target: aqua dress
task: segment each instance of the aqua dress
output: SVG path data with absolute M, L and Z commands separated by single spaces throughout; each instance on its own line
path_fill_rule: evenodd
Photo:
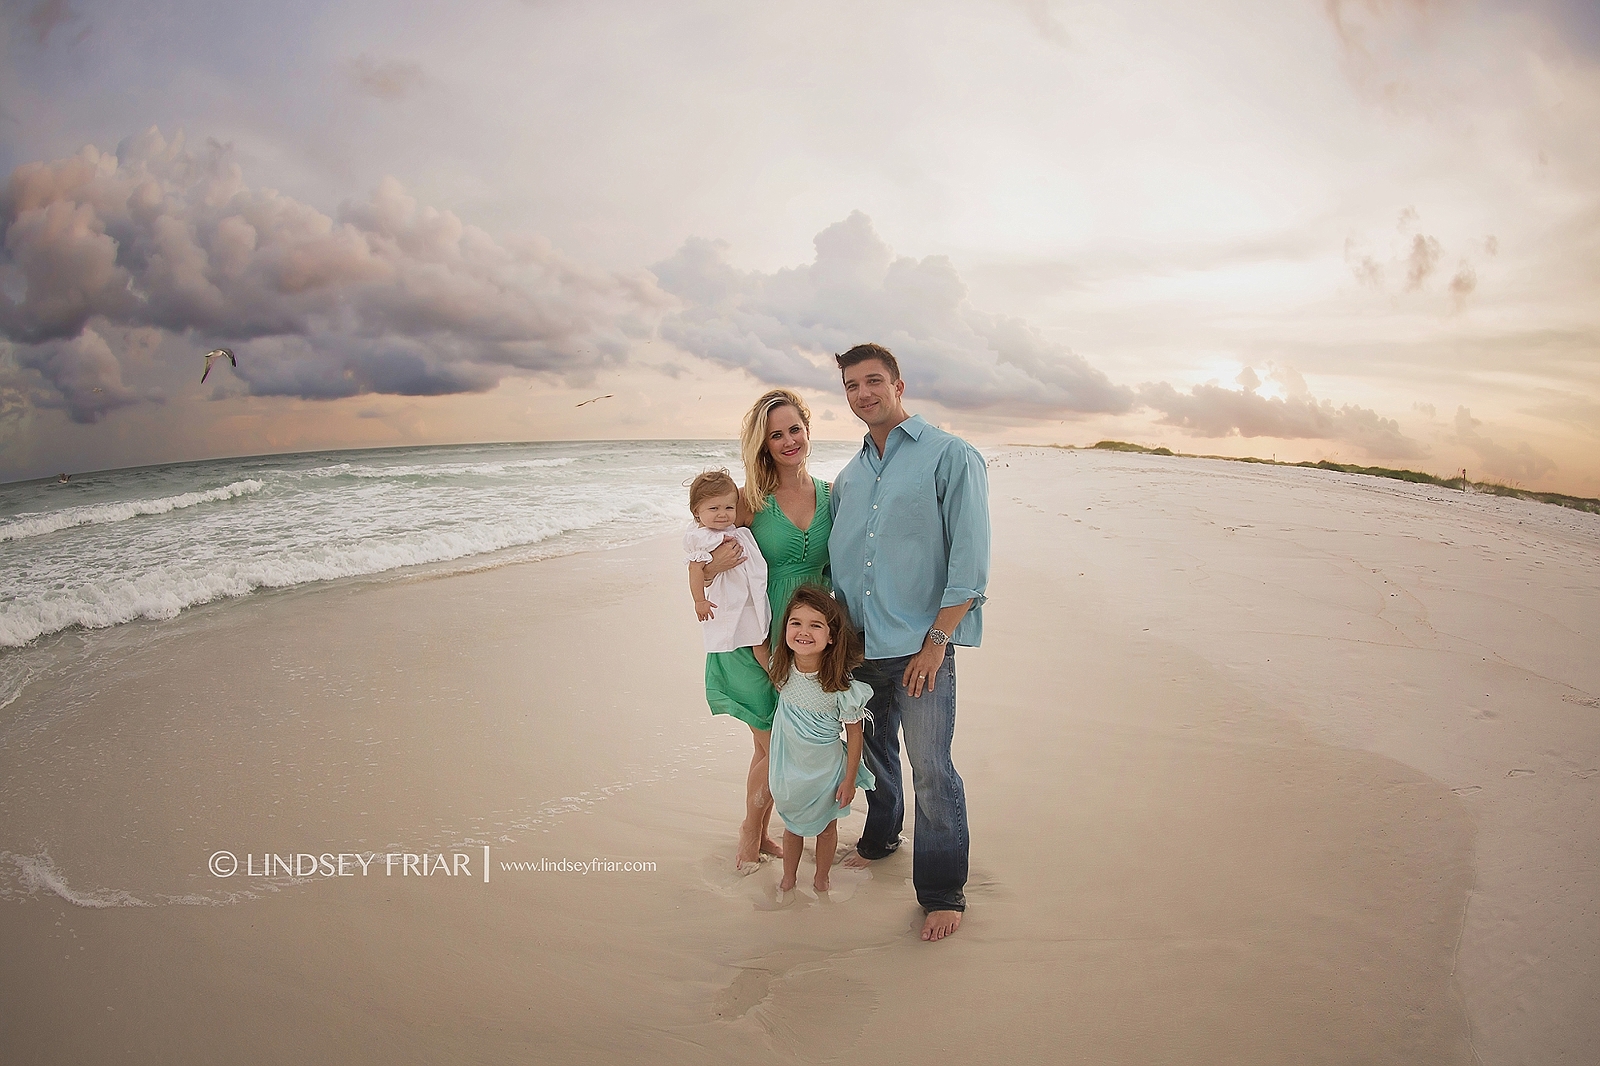
M 767 592 L 773 615 L 770 648 L 780 644 L 784 623 L 784 613 L 796 588 L 805 583 L 816 584 L 830 590 L 828 542 L 832 527 L 831 500 L 827 482 L 813 477 L 816 499 L 815 513 L 807 529 L 801 530 L 785 515 L 772 496 L 767 496 L 765 508 L 753 516 L 750 528 L 768 567 Z
M 870 685 L 852 679 L 846 691 L 824 692 L 815 674 L 805 674 L 794 668 L 779 695 L 769 747 L 769 786 L 776 810 L 788 831 L 802 837 L 814 837 L 850 810 L 838 806 L 835 796 L 847 769 L 847 745 L 841 734 L 841 725 L 860 722 L 870 717 L 866 706 L 873 694 Z M 863 759 L 858 765 L 855 782 L 858 789 L 874 789 L 875 778 Z

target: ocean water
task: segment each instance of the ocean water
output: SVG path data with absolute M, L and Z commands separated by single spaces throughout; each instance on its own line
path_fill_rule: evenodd
M 680 528 L 687 520 L 687 481 L 706 468 L 741 469 L 733 441 L 627 441 L 463 445 L 264 456 L 137 468 L 0 487 L 0 676 L 8 651 L 71 628 L 97 629 L 140 620 L 166 620 L 195 605 L 316 582 L 390 576 L 422 568 L 473 569 L 618 546 Z M 810 465 L 817 476 L 832 477 L 858 445 L 818 441 Z M 0 705 L 14 694 L 0 685 Z

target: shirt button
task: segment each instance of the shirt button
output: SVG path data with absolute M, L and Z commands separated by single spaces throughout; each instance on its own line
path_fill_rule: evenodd
M 873 509 L 878 509 L 878 505 L 873 505 Z
M 871 590 L 867 590 L 865 595 L 869 596 L 872 595 Z
M 875 536 L 875 533 L 873 533 L 869 532 L 869 538 Z
M 872 562 L 869 561 L 865 564 L 869 567 L 873 566 L 872 565 Z

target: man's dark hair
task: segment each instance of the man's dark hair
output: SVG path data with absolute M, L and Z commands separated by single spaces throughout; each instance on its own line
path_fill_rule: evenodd
M 900 373 L 898 364 L 894 356 L 886 347 L 873 343 L 865 343 L 853 347 L 841 355 L 835 355 L 836 363 L 841 372 L 859 363 L 873 359 L 880 360 L 887 368 L 891 381 L 900 381 Z

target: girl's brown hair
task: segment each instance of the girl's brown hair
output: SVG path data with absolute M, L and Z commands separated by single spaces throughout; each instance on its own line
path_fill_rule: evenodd
M 779 474 L 766 442 L 769 415 L 782 406 L 794 406 L 809 435 L 810 428 L 810 411 L 804 401 L 794 392 L 780 388 L 764 393 L 745 414 L 741 429 L 741 453 L 745 470 L 744 502 L 753 515 L 765 509 L 767 497 L 779 488 Z
M 719 469 L 701 473 L 691 482 L 689 496 L 689 507 L 691 514 L 697 514 L 698 509 L 705 500 L 722 496 L 738 494 L 738 487 L 731 476 L 726 470 Z
M 780 628 L 778 645 L 772 652 L 768 673 L 775 686 L 781 689 L 789 677 L 793 661 L 793 651 L 788 647 L 785 637 L 789 617 L 797 606 L 808 606 L 823 616 L 829 628 L 831 643 L 823 650 L 817 680 L 825 692 L 839 692 L 848 689 L 850 682 L 850 671 L 864 660 L 862 643 L 842 606 L 827 590 L 815 585 L 805 584 L 797 588 L 784 611 L 784 625 Z

